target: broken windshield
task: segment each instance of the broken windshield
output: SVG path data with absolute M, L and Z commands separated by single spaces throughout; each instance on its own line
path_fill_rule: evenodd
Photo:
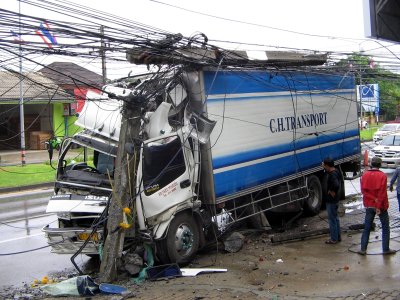
M 180 140 L 177 136 L 166 138 L 144 145 L 143 154 L 143 181 L 146 197 L 161 189 L 183 174 L 186 169 L 182 147 Z

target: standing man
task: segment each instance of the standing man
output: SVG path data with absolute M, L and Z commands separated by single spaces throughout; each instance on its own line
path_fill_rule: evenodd
M 364 173 L 361 179 L 361 191 L 363 195 L 363 203 L 366 210 L 364 228 L 361 239 L 361 250 L 357 253 L 365 256 L 369 240 L 370 232 L 375 215 L 379 216 L 382 227 L 382 248 L 383 254 L 393 254 L 397 252 L 389 248 L 390 233 L 389 224 L 389 216 L 387 210 L 389 206 L 387 192 L 387 177 L 383 172 L 378 169 L 381 167 L 382 160 L 378 157 L 373 157 L 371 161 L 371 168 Z
M 393 189 L 393 185 L 397 179 L 396 191 L 397 191 L 398 208 L 400 213 L 400 167 L 397 167 L 395 172 L 392 177 L 390 183 L 390 190 L 392 193 Z
M 326 205 L 328 216 L 329 227 L 330 233 L 330 239 L 324 242 L 327 244 L 336 244 L 341 241 L 341 232 L 339 219 L 338 215 L 339 197 L 339 193 L 341 182 L 341 178 L 340 171 L 335 168 L 333 159 L 329 158 L 325 158 L 322 164 L 324 169 L 327 173 L 327 188 L 324 192 L 324 198 Z

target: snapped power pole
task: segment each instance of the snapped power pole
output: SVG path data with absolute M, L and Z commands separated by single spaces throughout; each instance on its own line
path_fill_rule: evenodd
M 117 261 L 121 258 L 124 244 L 125 232 L 119 225 L 123 220 L 123 207 L 131 207 L 130 203 L 134 202 L 136 189 L 135 188 L 136 177 L 135 160 L 138 156 L 139 149 L 135 147 L 133 155 L 129 155 L 126 150 L 125 144 L 133 140 L 138 137 L 140 128 L 140 106 L 132 105 L 127 99 L 124 104 L 118 148 L 114 177 L 113 193 L 108 210 L 107 231 L 108 233 L 104 245 L 103 252 L 103 256 L 100 268 L 100 282 L 113 282 L 117 276 Z

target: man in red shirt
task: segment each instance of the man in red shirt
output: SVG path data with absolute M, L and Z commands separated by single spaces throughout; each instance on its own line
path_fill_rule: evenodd
M 390 233 L 389 224 L 389 216 L 387 211 L 389 206 L 387 192 L 387 176 L 381 171 L 379 169 L 381 165 L 382 161 L 379 157 L 373 157 L 371 161 L 371 169 L 366 171 L 361 178 L 361 191 L 363 195 L 363 203 L 366 210 L 365 220 L 365 224 L 361 239 L 361 250 L 357 252 L 361 255 L 365 255 L 369 241 L 370 232 L 375 216 L 378 215 L 382 226 L 382 248 L 383 254 L 393 254 L 397 252 L 389 248 Z

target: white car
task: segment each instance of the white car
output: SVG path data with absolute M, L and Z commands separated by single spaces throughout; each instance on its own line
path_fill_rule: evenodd
M 369 166 L 373 157 L 380 157 L 382 160 L 382 168 L 397 168 L 400 164 L 400 133 L 394 133 L 396 134 L 391 134 L 384 137 L 380 144 L 368 152 L 368 157 Z
M 393 133 L 400 132 L 400 123 L 390 123 L 386 124 L 373 134 L 373 140 L 376 144 L 386 136 Z

